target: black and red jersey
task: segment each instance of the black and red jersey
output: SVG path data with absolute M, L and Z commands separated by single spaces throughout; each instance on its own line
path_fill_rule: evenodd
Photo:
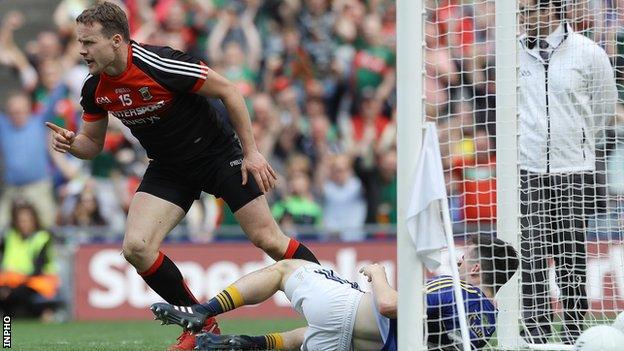
M 94 121 L 107 117 L 107 112 L 120 119 L 131 131 L 147 151 L 148 157 L 163 162 L 176 163 L 192 160 L 201 156 L 218 157 L 222 152 L 238 142 L 230 125 L 222 120 L 207 98 L 194 93 L 201 87 L 207 76 L 208 68 L 202 61 L 180 51 L 167 47 L 145 45 L 131 41 L 129 46 L 128 63 L 126 70 L 118 76 L 110 76 L 104 73 L 87 76 L 82 89 L 81 104 L 83 108 L 83 120 Z

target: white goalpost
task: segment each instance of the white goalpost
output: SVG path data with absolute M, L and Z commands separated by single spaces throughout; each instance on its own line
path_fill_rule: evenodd
M 422 137 L 422 119 L 420 118 L 423 104 L 422 76 L 422 72 L 418 62 L 422 62 L 422 49 L 419 38 L 422 38 L 423 9 L 420 1 L 406 0 L 397 0 L 397 119 L 398 177 L 397 194 L 398 208 L 397 227 L 399 312 L 398 317 L 398 336 L 399 350 L 426 350 L 426 344 L 421 336 L 424 330 L 424 300 L 421 293 L 423 285 L 424 269 L 417 256 L 406 228 L 406 215 L 411 187 L 410 180 L 415 164 L 414 156 L 420 148 Z
M 517 60 L 516 43 L 517 1 L 510 1 L 500 0 L 495 3 L 496 58 L 495 62 L 496 72 L 496 129 L 497 133 L 496 144 L 497 161 L 496 165 L 497 187 L 497 214 L 496 229 L 498 237 L 510 243 L 518 250 L 519 213 L 518 198 L 517 137 L 518 133 L 517 126 L 518 117 L 517 108 Z M 515 274 L 496 296 L 499 304 L 499 312 L 497 330 L 498 347 L 502 350 L 518 350 L 520 345 L 519 332 L 519 325 L 520 313 L 518 296 L 519 290 L 519 273 Z
M 572 350 L 574 342 L 583 330 L 595 325 L 610 325 L 617 314 L 624 310 L 624 101 L 613 94 L 624 97 L 624 0 L 397 0 L 398 177 L 398 236 L 399 350 L 428 350 L 428 337 L 435 333 L 444 333 L 448 324 L 426 315 L 427 281 L 441 275 L 450 274 L 449 263 L 434 271 L 428 271 L 418 259 L 405 225 L 412 176 L 421 145 L 424 122 L 436 122 L 447 188 L 449 213 L 458 250 L 462 252 L 465 238 L 471 234 L 484 234 L 504 240 L 516 249 L 521 262 L 514 275 L 494 296 L 497 309 L 495 334 L 488 338 L 486 350 Z M 535 28 L 543 29 L 554 23 L 548 35 L 536 33 Z M 559 15 L 546 16 L 556 8 Z M 461 349 L 461 341 L 452 346 Z M 442 330 L 430 329 L 437 324 Z

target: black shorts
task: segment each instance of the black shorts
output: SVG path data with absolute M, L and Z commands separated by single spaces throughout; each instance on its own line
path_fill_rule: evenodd
M 151 161 L 145 173 L 137 192 L 145 192 L 175 204 L 187 212 L 194 201 L 199 198 L 202 191 L 212 194 L 217 197 L 223 198 L 233 213 L 262 194 L 253 176 L 249 176 L 246 185 L 242 185 L 241 160 L 243 156 L 239 153 L 235 153 L 230 157 L 217 160 L 211 159 L 197 160 L 189 164 L 166 164 L 156 161 Z

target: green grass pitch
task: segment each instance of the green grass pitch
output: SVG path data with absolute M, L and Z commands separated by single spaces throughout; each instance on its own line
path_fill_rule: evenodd
M 164 350 L 175 341 L 181 330 L 178 326 L 171 325 L 161 326 L 159 321 L 124 321 L 102 322 L 73 322 L 57 324 L 43 324 L 33 321 L 12 321 L 12 350 L 54 351 L 59 350 L 112 350 L 116 351 L 153 350 Z M 221 329 L 224 334 L 240 334 L 259 335 L 269 332 L 290 330 L 305 325 L 305 321 L 288 319 L 262 320 L 245 320 L 241 319 L 231 320 L 221 319 L 219 323 Z M 484 350 L 496 350 L 496 339 L 494 335 L 490 341 L 490 346 Z M 607 320 L 596 323 L 588 323 L 587 327 L 594 324 L 610 324 L 613 320 Z M 560 330 L 560 323 L 554 323 L 555 329 Z
M 142 350 L 164 350 L 177 339 L 182 328 L 173 325 L 160 326 L 159 321 L 124 321 L 102 322 L 74 322 L 55 324 L 42 324 L 32 321 L 12 321 L 12 345 L 11 350 L 53 351 L 58 350 L 110 350 L 119 351 Z M 304 320 L 241 320 L 219 320 L 220 330 L 225 334 L 239 334 L 260 335 L 268 332 L 283 331 L 306 325 Z

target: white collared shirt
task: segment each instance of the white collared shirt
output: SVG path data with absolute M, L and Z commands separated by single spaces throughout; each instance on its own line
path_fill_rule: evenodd
M 566 32 L 562 24 L 556 28 L 557 29 L 544 39 L 548 42 L 549 46 L 547 50 L 550 57 L 554 49 L 558 47 L 563 41 L 566 36 Z M 535 55 L 539 57 L 540 48 L 538 44 L 533 47 L 530 51 Z
M 521 169 L 538 173 L 590 171 L 595 170 L 595 150 L 596 140 L 604 136 L 607 121 L 614 117 L 617 94 L 613 69 L 606 53 L 596 43 L 576 32 L 569 25 L 565 30 L 562 24 L 546 38 L 552 51 L 548 63 L 540 57 L 538 44 L 530 50 L 526 45 L 526 36 L 520 36 L 518 43 L 518 53 L 519 67 L 518 79 L 519 147 L 520 151 L 519 160 Z

